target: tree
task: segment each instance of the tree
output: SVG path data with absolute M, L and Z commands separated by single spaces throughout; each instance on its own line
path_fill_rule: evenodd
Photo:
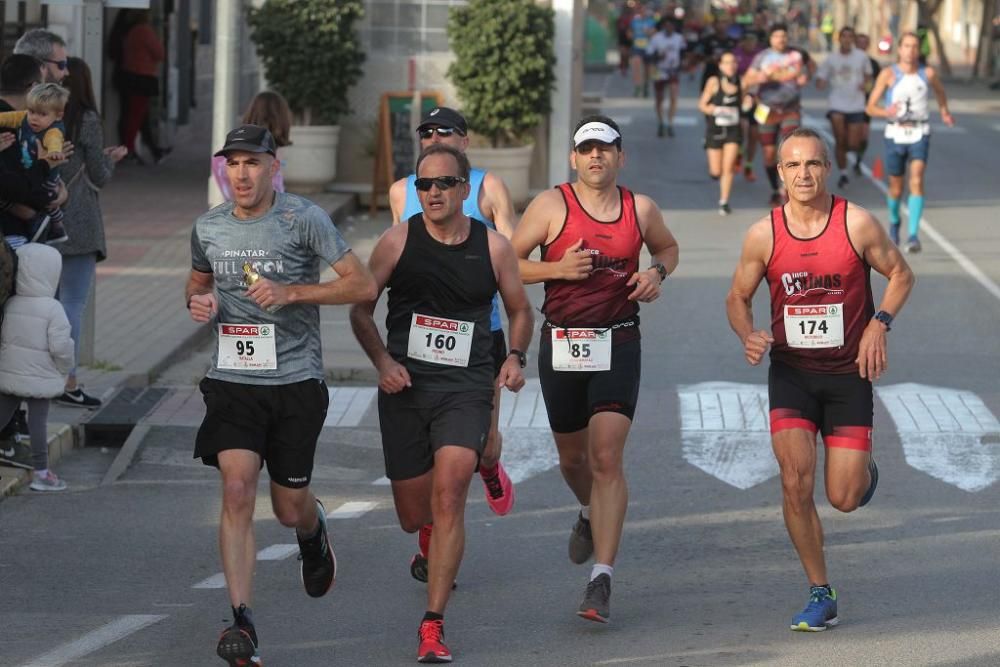
M 924 24 L 931 33 L 936 44 L 936 48 L 940 61 L 940 65 L 941 73 L 946 76 L 952 76 L 952 71 L 951 66 L 946 54 L 943 41 L 940 36 L 939 27 L 936 19 L 936 15 L 943 3 L 943 0 L 913 0 L 917 3 L 918 13 L 918 24 Z

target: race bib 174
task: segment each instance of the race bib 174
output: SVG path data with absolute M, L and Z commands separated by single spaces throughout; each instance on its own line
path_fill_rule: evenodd
M 784 305 L 784 325 L 787 343 L 790 348 L 830 348 L 839 347 L 844 344 L 844 331 L 843 304 L 822 304 L 824 305 L 801 306 Z

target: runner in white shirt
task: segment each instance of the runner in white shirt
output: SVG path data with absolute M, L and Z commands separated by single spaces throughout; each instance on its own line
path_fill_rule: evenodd
M 655 94 L 655 108 L 658 120 L 657 136 L 663 136 L 664 130 L 663 113 L 662 109 L 665 89 L 669 86 L 670 94 L 666 128 L 667 136 L 674 137 L 673 122 L 675 115 L 679 84 L 679 75 L 681 64 L 681 56 L 687 45 L 685 38 L 677 33 L 674 23 L 667 18 L 662 18 L 658 25 L 658 30 L 651 39 L 647 47 L 647 53 L 653 61 L 654 90 Z
M 818 69 L 816 85 L 819 90 L 829 89 L 829 110 L 827 116 L 830 121 L 835 139 L 835 151 L 839 177 L 837 183 L 837 188 L 844 188 L 849 184 L 847 158 L 848 151 L 859 151 L 864 134 L 866 91 L 872 80 L 871 63 L 866 54 L 854 46 L 855 34 L 851 27 L 843 27 L 839 34 L 839 50 L 830 53 Z

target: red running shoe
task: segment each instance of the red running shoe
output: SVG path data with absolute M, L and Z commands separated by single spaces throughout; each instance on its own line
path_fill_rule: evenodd
M 452 656 L 448 648 L 443 642 L 444 633 L 442 620 L 423 620 L 417 633 L 419 642 L 417 661 L 421 663 L 447 663 L 452 661 Z
M 502 465 L 498 460 L 495 470 L 495 474 L 488 476 L 481 475 L 486 491 L 486 499 L 492 511 L 499 516 L 503 516 L 509 513 L 515 502 L 514 486 Z

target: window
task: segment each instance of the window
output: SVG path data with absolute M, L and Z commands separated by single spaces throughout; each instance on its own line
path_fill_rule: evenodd
M 454 6 L 464 5 L 466 0 L 367 0 L 366 5 L 366 15 L 360 28 L 361 40 L 370 52 L 403 56 L 419 55 L 424 53 L 447 52 L 449 47 L 446 31 L 449 9 Z

